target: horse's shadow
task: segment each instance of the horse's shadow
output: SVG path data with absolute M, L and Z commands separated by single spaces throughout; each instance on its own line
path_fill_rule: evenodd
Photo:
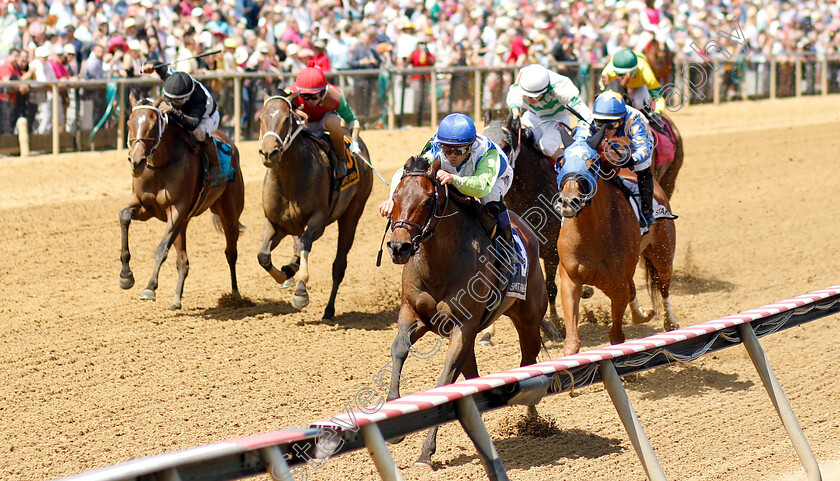
M 626 448 L 622 446 L 623 440 L 616 438 L 609 438 L 601 436 L 576 428 L 564 430 L 557 430 L 552 434 L 547 436 L 515 435 L 493 441 L 506 469 L 527 469 L 537 466 L 543 466 L 555 464 L 562 459 L 595 459 L 624 451 Z M 462 454 L 444 463 L 435 463 L 435 468 L 474 464 L 479 457 L 475 454 Z
M 705 278 L 695 274 L 681 270 L 675 270 L 672 279 L 671 288 L 671 293 L 689 295 L 713 292 L 729 292 L 736 287 L 734 284 L 729 282 L 711 278 Z
M 223 321 L 234 321 L 266 314 L 277 316 L 290 314 L 299 312 L 301 311 L 288 302 L 275 300 L 261 299 L 257 301 L 253 301 L 245 297 L 236 300 L 232 300 L 226 296 L 222 296 L 219 300 L 217 306 L 205 310 L 202 314 L 205 318 Z
M 314 322 L 326 325 L 333 326 L 339 329 L 350 330 L 350 329 L 357 330 L 384 331 L 393 329 L 396 322 L 399 311 L 399 306 L 396 306 L 391 309 L 374 313 L 368 312 L 351 311 L 336 315 L 333 319 L 320 319 Z M 298 325 L 306 325 L 307 321 L 300 321 Z
M 754 382 L 749 380 L 740 380 L 738 374 L 727 374 L 686 363 L 680 363 L 673 367 L 655 369 L 643 375 L 638 382 L 631 383 L 628 388 L 642 394 L 642 400 L 655 401 L 674 396 L 684 398 L 692 397 L 709 392 L 734 392 L 747 390 L 754 386 Z

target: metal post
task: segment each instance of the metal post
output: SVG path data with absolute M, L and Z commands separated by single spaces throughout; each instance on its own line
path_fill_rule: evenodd
M 822 479 L 818 463 L 783 391 L 750 324 L 743 324 L 738 326 L 739 332 L 743 342 L 776 410 L 780 417 L 796 452 L 805 469 L 807 480 L 812 481 L 818 481 Z
M 164 471 L 160 473 L 160 477 L 161 481 L 182 481 L 182 478 L 176 468 L 172 468 Z
M 431 109 L 430 125 L 434 128 L 438 123 L 438 119 L 439 115 L 438 111 L 437 94 L 437 75 L 436 70 L 433 66 L 431 76 L 431 90 L 430 95 Z M 451 97 L 451 91 L 450 94 Z
M 681 62 L 682 67 L 680 77 L 683 81 L 682 92 L 683 105 L 688 106 L 691 104 L 692 92 L 690 80 L 690 70 L 688 74 L 685 70 L 689 62 L 685 61 L 686 62 Z M 675 79 L 676 82 L 676 76 Z
M 775 101 L 776 97 L 776 88 L 777 80 L 776 63 L 775 58 L 771 56 L 770 61 L 770 99 Z
M 713 95 L 713 101 L 714 105 L 719 105 L 721 100 L 721 85 L 722 87 L 721 71 L 718 69 L 712 69 L 713 83 L 712 81 Z
M 483 422 L 479 411 L 474 401 L 470 396 L 456 400 L 457 413 L 460 422 L 465 431 L 471 439 L 476 447 L 480 459 L 491 481 L 509 481 L 508 476 Z
M 118 152 L 122 152 L 124 149 L 125 129 L 126 125 L 124 112 L 125 84 L 121 82 L 118 85 L 117 108 L 117 136 L 116 143 Z
M 361 433 L 366 446 L 383 481 L 403 481 L 401 474 L 387 446 L 379 428 L 376 424 L 367 424 L 361 427 Z
M 53 155 L 58 155 L 60 152 L 60 132 L 63 127 L 60 123 L 59 117 L 61 101 L 58 86 L 56 83 L 51 86 L 52 92 L 52 151 Z
M 389 104 L 388 109 L 388 118 L 387 116 L 388 128 L 389 130 L 393 130 L 395 127 L 395 118 L 397 93 L 396 84 L 396 76 L 393 68 L 388 68 L 388 77 L 390 84 L 391 92 Z
M 278 446 L 271 446 L 260 450 L 260 455 L 263 461 L 266 465 L 266 470 L 273 480 L 278 481 L 294 481 L 292 474 L 283 454 L 281 450 Z
M 820 63 L 821 67 L 821 94 L 824 96 L 828 94 L 828 61 L 827 56 L 822 59 Z
M 595 95 L 595 85 L 600 75 L 597 76 L 593 74 L 594 64 L 587 63 L 588 67 L 588 72 L 587 93 L 587 103 L 594 103 Z
M 598 366 L 600 375 L 611 399 L 628 434 L 635 450 L 642 463 L 644 469 L 650 481 L 664 481 L 666 478 L 653 449 L 645 433 L 625 391 L 612 361 L 601 361 Z
M 474 118 L 476 119 L 481 118 L 482 100 L 482 74 L 480 70 L 475 70 L 474 95 Z
M 795 62 L 795 97 L 802 97 L 801 79 L 802 81 L 802 58 L 800 55 L 796 55 Z
M 241 119 L 242 115 L 242 77 L 235 77 L 234 80 L 234 142 L 238 144 L 242 141 L 242 137 Z

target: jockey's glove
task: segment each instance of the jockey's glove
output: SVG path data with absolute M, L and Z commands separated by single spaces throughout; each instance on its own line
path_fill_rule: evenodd
M 518 115 L 514 115 L 511 120 L 510 127 L 511 125 L 511 133 L 517 133 L 521 128 L 521 120 L 519 116 Z
M 660 97 L 655 100 L 654 107 L 654 111 L 655 113 L 660 115 L 664 112 L 666 105 L 665 99 L 662 97 Z
M 361 149 L 358 142 L 354 140 L 348 147 L 349 151 L 353 154 L 356 155 L 360 155 L 361 153 Z

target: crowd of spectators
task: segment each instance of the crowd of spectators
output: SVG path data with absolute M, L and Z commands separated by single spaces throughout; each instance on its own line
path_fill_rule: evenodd
M 389 67 L 522 65 L 537 62 L 547 65 L 562 61 L 602 62 L 620 48 L 636 45 L 645 31 L 651 31 L 650 18 L 658 19 L 657 33 L 682 55 L 697 60 L 695 49 L 713 39 L 733 53 L 747 45 L 751 55 L 783 55 L 794 51 L 836 55 L 840 46 L 840 7 L 835 1 L 731 0 L 651 1 L 598 0 L 430 0 L 422 1 L 398 0 L 205 0 L 0 0 L 0 80 L 102 79 L 139 76 L 141 63 L 147 60 L 178 61 L 174 68 L 191 73 L 249 71 L 294 73 L 311 62 L 327 71 Z M 8 133 L 21 108 L 19 96 L 27 94 L 25 87 L 0 89 L 0 133 Z M 30 102 L 36 106 L 35 132 L 51 131 L 50 92 L 33 92 Z M 387 89 L 389 79 L 381 75 L 361 78 L 351 94 L 372 95 Z M 187 59 L 215 47 L 223 53 L 202 59 Z M 457 97 L 457 110 L 469 108 L 467 96 Z M 470 88 L 453 80 L 451 90 Z M 487 82 L 505 83 L 511 80 L 500 77 Z M 67 130 L 75 128 L 68 111 Z M 355 102 L 359 109 L 376 102 Z M 422 75 L 405 81 L 423 82 Z

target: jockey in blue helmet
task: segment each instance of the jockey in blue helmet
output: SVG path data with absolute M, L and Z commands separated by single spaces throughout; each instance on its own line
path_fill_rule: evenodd
M 426 143 L 420 155 L 431 163 L 438 158 L 442 164 L 437 174 L 437 180 L 444 184 L 451 184 L 462 194 L 478 198 L 496 217 L 498 224 L 498 233 L 512 246 L 512 237 L 509 214 L 502 199 L 510 187 L 513 177 L 513 170 L 508 161 L 507 156 L 499 146 L 482 134 L 476 132 L 475 125 L 469 116 L 459 113 L 448 114 L 441 122 L 436 135 Z M 398 169 L 391 182 L 391 197 L 380 205 L 380 213 L 386 217 L 390 217 L 393 207 L 393 193 L 402 178 L 403 169 Z
M 604 141 L 612 145 L 604 150 L 607 160 L 619 167 L 631 168 L 637 175 L 642 207 L 641 222 L 648 227 L 655 222 L 652 206 L 652 200 L 654 187 L 651 169 L 654 144 L 653 135 L 645 117 L 639 110 L 627 105 L 621 95 L 612 91 L 605 91 L 596 98 L 593 108 L 594 119 L 589 128 L 578 128 L 574 138 L 586 140 L 601 128 L 605 129 Z

